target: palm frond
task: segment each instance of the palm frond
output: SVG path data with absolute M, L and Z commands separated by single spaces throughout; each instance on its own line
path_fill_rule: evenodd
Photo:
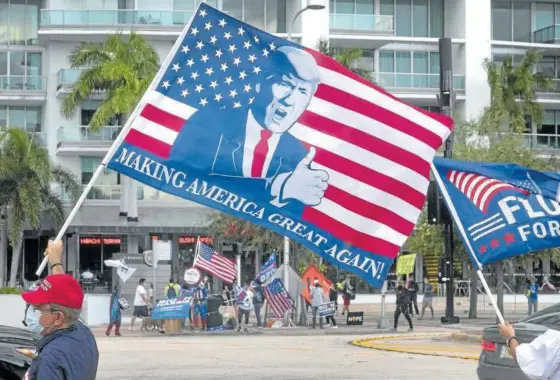
M 53 165 L 51 170 L 52 174 L 52 179 L 57 183 L 61 185 L 64 189 L 70 196 L 72 201 L 74 202 L 78 199 L 82 192 L 82 187 L 79 183 L 77 178 L 72 172 L 67 170 L 63 167 L 58 165 Z
M 56 195 L 50 188 L 46 187 L 41 189 L 41 195 L 42 211 L 50 216 L 51 220 L 56 224 L 60 224 L 64 222 L 65 218 L 65 213 L 63 203 L 58 195 Z
M 111 60 L 111 55 L 105 48 L 102 44 L 96 43 L 87 43 L 83 42 L 77 47 L 73 50 L 69 57 L 71 68 L 94 67 L 99 65 L 107 61 Z

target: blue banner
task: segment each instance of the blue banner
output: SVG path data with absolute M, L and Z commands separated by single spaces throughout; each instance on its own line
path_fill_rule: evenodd
M 190 310 L 190 306 L 191 298 L 185 298 L 183 299 L 176 299 L 162 300 L 157 303 L 152 313 L 151 317 L 153 320 L 168 319 L 184 319 L 189 317 Z
M 257 274 L 256 279 L 260 280 L 260 281 L 263 285 L 267 280 L 271 278 L 277 269 L 276 253 L 274 251 L 264 264 L 261 269 L 261 271 Z
M 476 163 L 437 158 L 434 162 L 438 184 L 446 202 L 459 229 L 462 237 L 473 260 L 481 266 L 515 256 L 560 246 L 560 177 L 558 173 L 537 171 L 513 164 L 491 163 Z

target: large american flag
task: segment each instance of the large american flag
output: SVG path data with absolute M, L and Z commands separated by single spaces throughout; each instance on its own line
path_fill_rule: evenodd
M 236 271 L 237 267 L 235 262 L 223 256 L 222 256 L 211 247 L 205 244 L 199 243 L 198 254 L 195 259 L 194 267 L 202 270 L 222 280 L 227 283 L 231 284 L 236 276 Z
M 328 187 L 319 205 L 305 208 L 302 219 L 355 247 L 393 259 L 411 233 L 424 205 L 430 177 L 430 165 L 437 150 L 451 132 L 453 124 L 451 119 L 406 104 L 333 60 L 311 49 L 304 49 L 316 60 L 321 81 L 308 107 L 289 132 L 307 147 L 315 146 L 316 154 L 311 167 L 325 171 L 329 174 Z M 257 86 L 268 74 L 278 70 L 276 62 L 280 59 L 279 45 L 289 45 L 286 41 L 251 27 L 220 12 L 203 3 L 188 26 L 180 47 L 172 58 L 156 89 L 148 92 L 143 99 L 147 102 L 134 122 L 124 141 L 163 159 L 168 159 L 176 139 L 183 129 L 188 129 L 190 116 L 200 111 L 229 113 L 233 109 L 247 109 L 255 99 Z
M 284 316 L 286 312 L 291 310 L 293 306 L 293 303 L 282 282 L 279 278 L 276 278 L 268 285 L 264 287 L 264 294 L 266 299 L 269 306 L 272 310 L 275 316 L 279 318 Z
M 520 188 L 499 180 L 480 175 L 479 174 L 453 170 L 449 170 L 447 174 L 447 178 L 453 185 L 479 208 L 482 212 L 486 213 L 491 200 L 500 193 L 506 190 L 512 190 L 520 192 L 524 194 L 530 194 L 525 190 Z M 530 186 L 529 182 L 526 186 Z

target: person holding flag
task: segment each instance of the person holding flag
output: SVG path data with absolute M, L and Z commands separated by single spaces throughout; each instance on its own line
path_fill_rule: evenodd
M 256 317 L 257 321 L 257 325 L 260 331 L 262 329 L 261 316 L 261 309 L 265 300 L 265 298 L 260 280 L 258 278 L 251 284 L 251 288 L 253 293 L 253 307 Z
M 204 276 L 203 280 L 194 288 L 193 295 L 193 302 L 194 306 L 193 321 L 195 328 L 198 328 L 200 321 L 202 330 L 206 330 L 207 326 L 208 307 L 207 303 L 208 291 L 207 287 L 208 277 Z

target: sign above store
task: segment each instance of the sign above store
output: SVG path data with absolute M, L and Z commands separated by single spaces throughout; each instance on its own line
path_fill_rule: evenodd
M 181 244 L 196 244 L 197 238 L 196 236 L 180 236 L 178 239 L 178 243 Z M 204 237 L 199 237 L 200 242 L 204 244 L 212 244 L 212 237 L 206 236 L 202 236 Z
M 103 237 L 105 238 L 97 237 L 81 237 L 80 240 L 80 244 L 83 245 L 101 245 L 103 242 L 103 245 L 120 245 L 121 243 L 121 238 L 119 237 Z

